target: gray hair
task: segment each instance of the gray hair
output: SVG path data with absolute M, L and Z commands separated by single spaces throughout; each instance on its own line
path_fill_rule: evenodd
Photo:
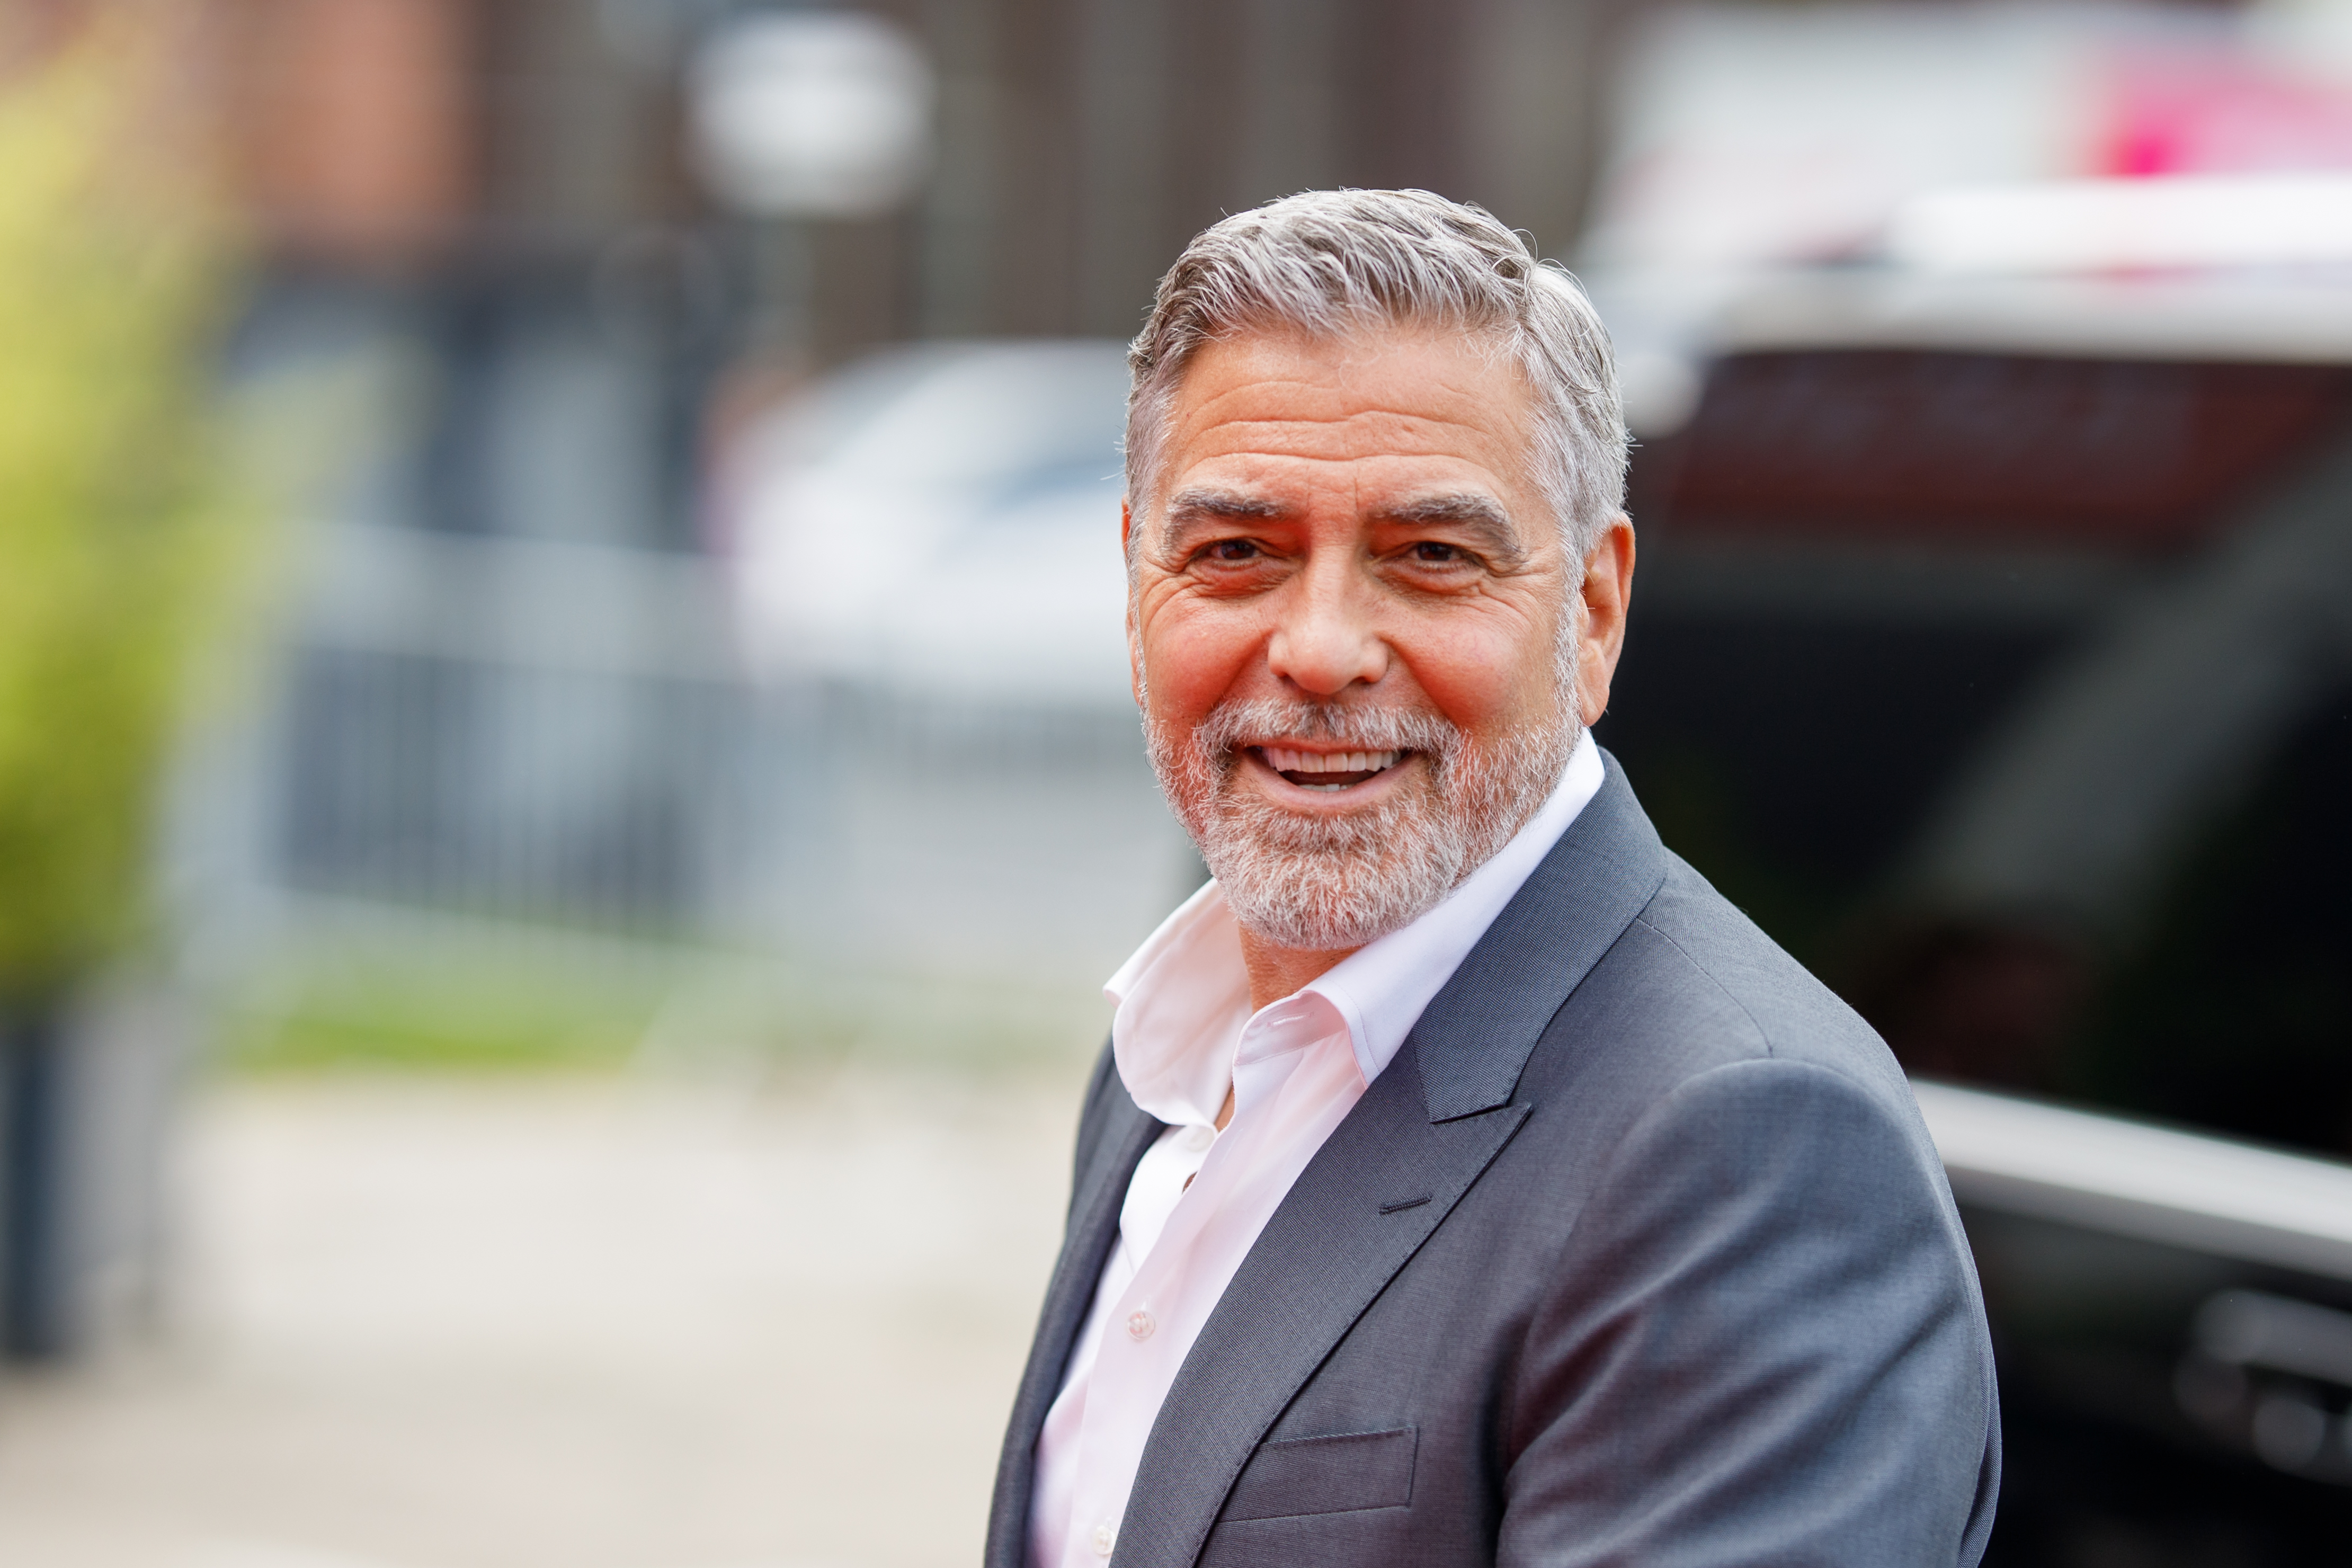
M 1169 411 L 1191 360 L 1203 343 L 1251 331 L 1297 331 L 1320 339 L 1402 325 L 1454 328 L 1511 353 L 1536 395 L 1536 478 L 1579 567 L 1606 525 L 1622 510 L 1627 442 L 1610 340 L 1584 289 L 1563 268 L 1538 260 L 1527 241 L 1482 209 L 1417 190 L 1304 192 L 1226 218 L 1196 237 L 1160 281 L 1147 324 L 1130 346 L 1125 482 L 1139 521 L 1153 497 Z

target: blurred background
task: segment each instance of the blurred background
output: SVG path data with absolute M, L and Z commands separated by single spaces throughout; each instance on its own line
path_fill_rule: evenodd
M 1125 339 L 1182 242 L 1217 216 L 1303 187 L 1418 185 L 1486 205 L 1586 279 L 1617 337 L 1632 424 L 1642 581 L 1614 709 L 1600 725 L 1671 844 L 1866 1014 L 1916 1076 L 1976 1242 L 1999 1336 L 2011 1464 L 1993 1563 L 2105 1568 L 2344 1563 L 2352 1550 L 2352 3 L 1657 5 L 1631 0 L 968 0 L 799 7 L 716 0 L 12 0 L 0 10 L 0 1562 L 51 1568 L 917 1568 L 976 1552 L 1001 1421 L 1055 1243 L 1076 1090 L 1108 1019 L 1098 984 L 1204 871 L 1155 794 L 1126 686 L 1116 524 Z

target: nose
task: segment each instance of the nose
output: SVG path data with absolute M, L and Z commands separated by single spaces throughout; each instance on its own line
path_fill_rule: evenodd
M 1356 581 L 1348 563 L 1327 559 L 1316 562 L 1291 584 L 1283 598 L 1267 651 L 1270 673 L 1307 695 L 1318 699 L 1333 697 L 1353 683 L 1376 684 L 1387 672 L 1391 651 L 1372 626 L 1370 597 Z

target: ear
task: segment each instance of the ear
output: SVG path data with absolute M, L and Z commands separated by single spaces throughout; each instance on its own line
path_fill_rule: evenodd
M 1577 681 L 1580 717 L 1589 725 L 1606 711 L 1614 673 L 1622 647 L 1636 555 L 1634 532 L 1629 518 L 1621 514 L 1604 529 L 1585 561 L 1580 600 L 1580 655 Z

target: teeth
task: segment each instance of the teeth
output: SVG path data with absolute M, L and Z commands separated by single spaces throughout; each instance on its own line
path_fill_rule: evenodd
M 1268 764 L 1276 771 L 1286 773 L 1363 773 L 1382 771 L 1396 764 L 1402 753 L 1397 751 L 1321 753 L 1266 745 L 1260 749 Z M 1340 787 L 1318 785 L 1309 787 L 1329 788 Z

